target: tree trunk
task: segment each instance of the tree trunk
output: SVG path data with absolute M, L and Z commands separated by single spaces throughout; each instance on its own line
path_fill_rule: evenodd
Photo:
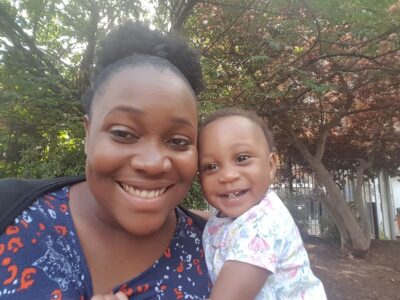
M 361 223 L 365 237 L 367 237 L 371 236 L 371 231 L 370 224 L 368 220 L 368 216 L 363 197 L 362 193 L 364 171 L 370 166 L 370 163 L 365 160 L 362 159 L 357 169 L 356 176 L 357 176 L 356 180 L 355 193 L 355 204 L 361 220 Z
M 182 0 L 180 1 L 172 1 L 171 4 L 170 11 L 171 11 L 170 15 L 171 25 L 171 32 L 177 32 L 182 33 L 183 28 L 185 23 L 187 19 L 191 13 L 194 7 L 199 1 L 197 0 Z
M 328 193 L 328 197 L 322 199 L 329 213 L 332 217 L 339 230 L 341 237 L 341 247 L 343 251 L 348 252 L 358 257 L 363 257 L 369 251 L 371 239 L 370 236 L 366 237 L 363 231 L 360 227 L 351 211 L 349 206 L 346 203 L 339 189 L 328 172 L 320 161 L 313 159 L 312 161 L 308 161 L 316 174 L 317 180 L 324 185 Z
M 309 151 L 305 144 L 298 140 L 292 130 L 288 131 L 292 143 L 298 150 L 306 161 L 311 167 L 315 173 L 317 181 L 325 186 L 328 196 L 322 199 L 323 203 L 337 226 L 339 230 L 341 238 L 341 249 L 346 252 L 350 252 L 353 256 L 362 257 L 366 255 L 370 247 L 371 239 L 370 235 L 366 237 L 352 212 L 350 208 L 346 203 L 344 198 L 338 187 L 329 173 L 321 161 L 323 154 L 322 152 L 317 150 L 318 158 L 314 157 Z M 321 140 L 321 144 L 326 141 Z
M 86 36 L 87 38 L 87 46 L 80 64 L 77 78 L 76 83 L 79 96 L 82 96 L 85 91 L 90 85 L 90 79 L 93 67 L 95 50 L 97 42 L 98 24 L 100 17 L 99 13 L 100 13 L 98 4 L 95 2 L 89 2 L 91 3 L 89 20 L 87 25 L 88 27 Z

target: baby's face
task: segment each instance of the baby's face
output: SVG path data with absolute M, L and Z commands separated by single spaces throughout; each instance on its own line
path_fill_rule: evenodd
M 199 135 L 199 163 L 200 179 L 204 195 L 209 203 L 220 211 L 226 216 L 236 218 L 255 205 L 259 203 L 267 191 L 275 174 L 276 166 L 276 157 L 270 153 L 266 139 L 261 128 L 250 120 L 242 116 L 227 116 L 215 120 L 205 126 Z

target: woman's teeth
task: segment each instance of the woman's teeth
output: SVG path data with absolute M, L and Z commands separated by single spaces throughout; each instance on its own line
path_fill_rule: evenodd
M 149 198 L 154 198 L 164 193 L 167 188 L 163 188 L 151 190 L 142 190 L 138 189 L 126 184 L 121 183 L 121 187 L 128 193 L 137 197 L 151 199 Z

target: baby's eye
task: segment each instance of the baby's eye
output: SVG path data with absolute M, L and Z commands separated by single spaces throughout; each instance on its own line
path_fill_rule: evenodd
M 242 154 L 238 156 L 237 155 L 236 161 L 239 163 L 241 163 L 249 159 L 251 156 L 247 154 Z
M 218 168 L 217 164 L 213 163 L 208 163 L 210 164 L 205 164 L 201 169 L 201 171 L 206 171 L 211 172 L 217 170 Z

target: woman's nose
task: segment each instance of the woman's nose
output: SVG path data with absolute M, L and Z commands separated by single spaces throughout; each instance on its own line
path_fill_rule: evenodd
M 226 183 L 234 181 L 240 177 L 240 175 L 238 171 L 234 168 L 224 168 L 226 169 L 222 169 L 220 174 L 219 178 L 218 178 L 221 183 Z
M 172 162 L 170 158 L 166 153 L 166 149 L 163 149 L 162 145 L 158 145 L 160 144 L 152 141 L 151 143 L 147 143 L 141 146 L 139 150 L 131 159 L 131 164 L 132 168 L 139 172 L 144 173 L 150 175 L 155 175 L 171 171 L 172 167 Z

